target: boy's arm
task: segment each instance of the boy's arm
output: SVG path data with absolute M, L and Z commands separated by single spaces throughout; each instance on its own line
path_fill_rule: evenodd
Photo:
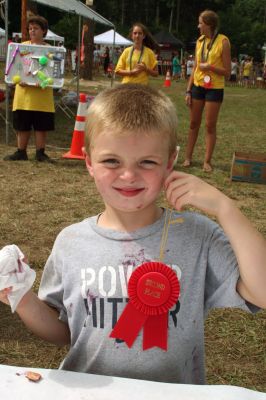
M 229 239 L 237 259 L 240 272 L 240 278 L 237 285 L 237 289 L 239 293 L 243 298 L 251 303 L 266 309 L 266 242 L 262 235 L 254 228 L 250 222 L 234 204 L 232 200 L 228 199 L 228 201 L 223 203 L 217 218 L 225 233 Z
M 44 302 L 38 298 L 36 294 L 30 290 L 24 296 L 17 307 L 16 310 L 19 316 L 28 328 L 35 334 L 43 339 L 60 346 L 66 345 L 70 343 L 70 334 L 69 330 L 68 325 L 58 319 L 59 315 L 57 310 L 49 306 Z
M 173 171 L 166 180 L 165 185 L 167 201 L 179 211 L 186 205 L 191 205 L 217 218 L 225 233 L 228 237 L 237 259 L 240 273 L 240 278 L 237 287 L 239 294 L 247 301 L 262 308 L 266 308 L 266 242 L 262 235 L 256 230 L 245 216 L 240 211 L 235 205 L 233 201 L 217 189 L 198 178 L 194 176 L 179 172 Z

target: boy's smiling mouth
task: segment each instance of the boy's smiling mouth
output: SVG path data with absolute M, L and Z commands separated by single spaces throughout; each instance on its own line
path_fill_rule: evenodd
M 113 188 L 117 191 L 122 195 L 126 197 L 132 197 L 136 196 L 144 190 L 144 188 Z

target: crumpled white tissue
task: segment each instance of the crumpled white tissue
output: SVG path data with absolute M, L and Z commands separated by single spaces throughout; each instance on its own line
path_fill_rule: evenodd
M 10 287 L 12 287 L 12 291 L 8 294 L 8 298 L 11 308 L 12 312 L 14 313 L 21 299 L 32 286 L 36 277 L 36 273 L 23 261 L 24 255 L 19 248 L 15 245 L 7 245 L 0 250 L 0 290 Z

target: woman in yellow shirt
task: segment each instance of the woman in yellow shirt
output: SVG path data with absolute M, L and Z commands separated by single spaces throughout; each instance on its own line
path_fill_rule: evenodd
M 24 81 L 16 85 L 13 106 L 13 126 L 17 133 L 17 151 L 10 155 L 5 156 L 3 160 L 8 161 L 28 160 L 27 149 L 28 144 L 31 134 L 31 129 L 35 129 L 36 153 L 35 159 L 38 161 L 46 161 L 50 162 L 51 160 L 45 152 L 45 147 L 47 131 L 54 130 L 54 112 L 55 112 L 53 96 L 53 89 L 50 87 L 43 88 L 27 85 Z M 30 40 L 23 43 L 35 45 L 48 45 L 44 41 L 48 28 L 48 23 L 46 19 L 40 16 L 32 16 L 27 23 L 27 27 L 29 34 Z
M 251 73 L 253 65 L 252 61 L 250 57 L 247 57 L 244 62 L 243 69 L 243 78 L 246 84 L 250 79 L 251 77 Z
M 183 166 L 188 167 L 191 165 L 193 152 L 198 136 L 203 111 L 205 107 L 206 135 L 205 139 L 206 145 L 205 156 L 203 166 L 203 170 L 210 173 L 212 170 L 211 160 L 216 141 L 216 126 L 220 109 L 223 99 L 225 78 L 230 78 L 231 66 L 230 43 L 227 37 L 217 32 L 218 24 L 218 16 L 214 11 L 206 10 L 200 14 L 198 27 L 200 31 L 201 35 L 196 44 L 195 64 L 189 81 L 186 93 L 186 102 L 190 109 L 190 126 L 186 151 L 186 157 Z
M 148 84 L 149 76 L 158 76 L 157 61 L 153 50 L 159 47 L 148 30 L 142 23 L 135 23 L 130 30 L 130 36 L 133 42 L 133 46 L 126 48 L 121 55 L 119 59 L 115 70 L 116 74 L 123 77 L 122 83 L 133 83 Z

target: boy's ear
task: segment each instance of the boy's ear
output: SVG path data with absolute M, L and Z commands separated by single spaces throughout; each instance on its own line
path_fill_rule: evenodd
M 86 167 L 88 171 L 92 178 L 93 177 L 94 177 L 92 164 L 91 163 L 91 159 L 88 153 L 86 151 L 84 146 L 82 149 L 83 155 L 84 153 L 85 159 Z
M 176 164 L 177 162 L 178 157 L 180 148 L 180 146 L 177 146 L 176 149 L 177 150 L 173 153 L 172 154 L 169 158 L 167 168 L 168 170 L 172 171 L 172 170 Z

